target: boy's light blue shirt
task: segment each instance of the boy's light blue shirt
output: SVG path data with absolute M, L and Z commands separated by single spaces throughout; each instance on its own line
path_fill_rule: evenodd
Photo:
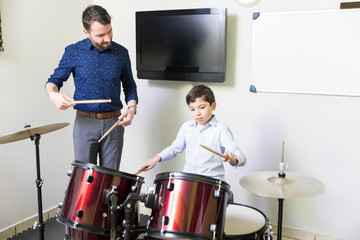
M 171 145 L 158 154 L 162 159 L 159 163 L 164 162 L 173 158 L 186 149 L 186 154 L 185 156 L 186 160 L 183 171 L 185 172 L 203 175 L 216 178 L 223 180 L 225 177 L 225 171 L 222 159 L 221 157 L 201 147 L 200 144 L 208 147 L 222 154 L 225 152 L 229 152 L 233 153 L 237 156 L 238 164 L 234 167 L 243 166 L 246 162 L 246 158 L 234 141 L 231 130 L 226 126 L 218 121 L 214 115 L 212 119 L 208 124 L 200 128 L 193 119 L 182 124 L 176 138 Z

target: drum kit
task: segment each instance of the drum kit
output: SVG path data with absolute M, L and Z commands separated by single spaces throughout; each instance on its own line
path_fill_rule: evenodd
M 57 221 L 65 226 L 65 240 L 141 240 L 164 239 L 193 239 L 226 240 L 232 239 L 251 240 L 273 240 L 273 234 L 268 218 L 262 211 L 250 206 L 231 202 L 231 193 L 229 184 L 221 180 L 201 175 L 181 172 L 168 172 L 158 174 L 154 181 L 154 187 L 144 193 L 140 190 L 145 178 L 135 174 L 131 174 L 75 160 L 71 163 L 71 167 L 67 174 L 70 178 L 64 199 L 58 206 Z M 240 179 L 240 184 L 247 190 L 261 196 L 279 199 L 278 239 L 281 239 L 281 220 L 283 199 L 314 196 L 323 192 L 325 188 L 320 182 L 313 178 L 294 173 L 284 173 L 287 164 L 282 162 L 280 172 L 260 172 L 248 175 Z M 37 177 L 36 184 L 38 189 L 39 235 L 40 240 L 44 240 L 44 224 L 42 218 L 42 210 L 41 187 L 43 183 L 40 177 L 39 144 L 40 135 L 66 127 L 69 123 L 59 123 L 36 128 L 28 126 L 25 130 L 5 136 L 0 137 L 0 144 L 16 141 L 28 138 L 35 140 L 36 150 Z M 152 212 L 150 216 L 141 214 L 140 203 Z M 147 223 L 142 225 L 144 219 Z

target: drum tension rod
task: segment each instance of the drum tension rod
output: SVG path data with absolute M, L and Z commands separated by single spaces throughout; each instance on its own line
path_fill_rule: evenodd
M 217 239 L 216 238 L 216 233 L 217 225 L 215 224 L 211 224 L 210 226 L 210 230 L 209 228 L 210 232 L 214 233 L 213 234 L 213 240 Z
M 78 209 L 75 215 L 76 217 L 75 223 L 74 223 L 76 227 L 79 223 L 79 220 L 83 217 L 84 211 L 80 209 L 79 211 Z
M 169 217 L 167 216 L 163 216 L 162 219 L 161 233 L 163 236 L 165 229 L 165 225 L 166 227 L 169 223 Z

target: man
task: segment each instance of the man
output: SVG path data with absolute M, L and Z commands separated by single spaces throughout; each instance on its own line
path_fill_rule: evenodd
M 124 127 L 130 125 L 137 110 L 138 99 L 136 85 L 131 70 L 131 64 L 127 49 L 112 40 L 113 35 L 110 16 L 106 10 L 100 6 L 91 5 L 83 11 L 82 20 L 86 38 L 74 44 L 67 46 L 58 66 L 48 80 L 45 87 L 49 98 L 58 109 L 64 110 L 72 106 L 76 109 L 76 115 L 73 133 L 75 160 L 96 164 L 99 156 L 99 165 L 105 167 L 118 170 L 120 165 L 123 143 Z M 59 92 L 64 83 L 69 77 L 72 72 L 75 85 L 74 99 Z M 90 100 L 93 99 L 111 99 L 110 103 L 74 104 L 73 100 Z M 121 87 L 124 93 L 127 109 L 121 111 L 123 105 L 120 99 Z M 97 141 L 119 120 L 118 127 L 115 127 L 101 142 Z

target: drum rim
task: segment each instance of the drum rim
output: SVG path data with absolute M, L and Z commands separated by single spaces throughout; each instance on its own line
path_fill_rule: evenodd
M 265 233 L 269 226 L 269 220 L 267 216 L 260 210 L 252 206 L 244 204 L 238 203 L 228 203 L 228 207 L 230 205 L 236 205 L 244 207 L 247 207 L 254 210 L 258 212 L 263 216 L 265 221 L 265 225 L 260 228 L 256 231 L 240 235 L 238 234 L 226 234 L 225 229 L 226 219 L 226 215 L 225 213 L 224 231 L 224 239 L 232 239 L 235 237 L 241 236 L 244 237 L 249 237 L 254 235 L 255 234 L 261 233 L 261 234 Z
M 158 229 L 148 229 L 146 234 L 151 237 L 157 238 L 158 237 L 162 237 L 165 239 L 171 238 L 180 239 L 194 239 L 194 237 L 196 237 L 195 239 L 209 239 L 209 240 L 213 239 L 212 237 L 202 234 L 196 233 L 192 233 L 181 231 L 165 230 L 164 233 L 160 233 L 162 232 Z M 188 238 L 185 237 L 190 237 Z
M 135 181 L 139 179 L 141 183 L 144 183 L 144 177 L 128 173 L 115 170 L 116 169 L 112 169 L 100 166 L 90 163 L 75 160 L 70 164 L 75 167 L 79 167 L 85 169 L 93 169 L 97 172 L 105 174 L 110 175 L 116 176 L 121 178 L 122 177 L 131 178 L 129 179 L 135 180 Z
M 205 183 L 214 184 L 218 185 L 221 181 L 221 187 L 225 189 L 226 191 L 231 192 L 230 189 L 230 185 L 226 182 L 222 180 L 215 178 L 198 174 L 182 172 L 163 172 L 165 173 L 160 173 L 156 175 L 154 182 L 155 183 L 160 180 L 165 180 L 169 179 L 170 176 L 175 179 L 181 179 L 185 180 L 196 181 Z

